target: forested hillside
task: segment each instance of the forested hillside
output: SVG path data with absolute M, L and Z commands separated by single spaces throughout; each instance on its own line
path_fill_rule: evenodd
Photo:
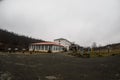
M 17 33 L 10 32 L 6 30 L 0 29 L 0 51 L 4 51 L 8 49 L 9 48 L 11 48 L 13 51 L 16 47 L 17 48 L 20 50 L 24 49 L 22 48 L 28 49 L 29 44 L 33 42 L 42 42 L 43 40 L 31 38 L 26 36 L 15 34 Z

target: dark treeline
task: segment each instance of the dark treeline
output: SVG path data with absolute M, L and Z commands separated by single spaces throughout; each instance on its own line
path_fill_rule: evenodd
M 109 49 L 107 48 L 112 49 L 120 49 L 120 43 L 112 43 L 114 44 L 109 44 L 105 46 L 97 47 L 95 48 L 98 49 Z
M 75 45 L 77 44 L 73 44 L 70 46 L 70 50 L 74 51 L 81 50 L 88 51 L 89 50 L 90 52 L 91 49 L 95 51 L 100 50 L 120 50 L 120 43 L 112 43 L 114 44 L 110 44 L 103 46 L 96 47 L 98 46 L 94 47 L 90 48 L 92 47 L 85 47 Z
M 120 49 L 120 43 L 113 43 L 115 44 L 110 44 L 105 47 L 109 47 L 113 49 Z
M 7 48 L 11 48 L 13 50 L 16 48 L 18 48 L 18 50 L 26 49 L 27 50 L 30 43 L 37 42 L 43 42 L 43 40 L 36 39 L 21 35 L 15 34 L 17 33 L 9 32 L 6 30 L 0 29 L 0 51 L 5 51 L 9 49 Z

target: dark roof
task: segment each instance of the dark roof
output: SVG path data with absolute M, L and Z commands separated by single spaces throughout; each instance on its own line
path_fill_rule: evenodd
M 59 39 L 54 39 L 57 40 L 68 40 L 63 38 L 57 38 Z
M 71 43 L 70 41 L 64 38 L 57 38 L 59 39 L 54 39 L 54 41 L 57 40 L 65 40 Z

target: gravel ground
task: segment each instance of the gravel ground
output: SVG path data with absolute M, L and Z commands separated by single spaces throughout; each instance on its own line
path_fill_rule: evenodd
M 35 55 L 31 54 L 32 55 L 16 54 L 11 54 L 1 55 L 4 53 L 1 53 L 0 56 L 0 80 L 120 80 L 120 57 L 119 55 L 115 56 L 104 57 L 98 58 L 81 58 L 69 56 L 62 53 L 56 54 L 39 54 Z

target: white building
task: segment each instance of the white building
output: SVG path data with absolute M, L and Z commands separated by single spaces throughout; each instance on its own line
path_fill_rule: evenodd
M 60 45 L 62 45 L 66 48 L 67 52 L 69 50 L 72 43 L 66 39 L 62 38 L 58 38 L 60 39 L 55 39 L 54 42 Z
M 30 44 L 29 49 L 29 51 L 38 52 L 49 52 L 49 51 L 54 53 L 55 52 L 62 52 L 64 50 L 64 46 L 58 44 L 54 42 L 41 42 L 39 43 L 34 43 Z

